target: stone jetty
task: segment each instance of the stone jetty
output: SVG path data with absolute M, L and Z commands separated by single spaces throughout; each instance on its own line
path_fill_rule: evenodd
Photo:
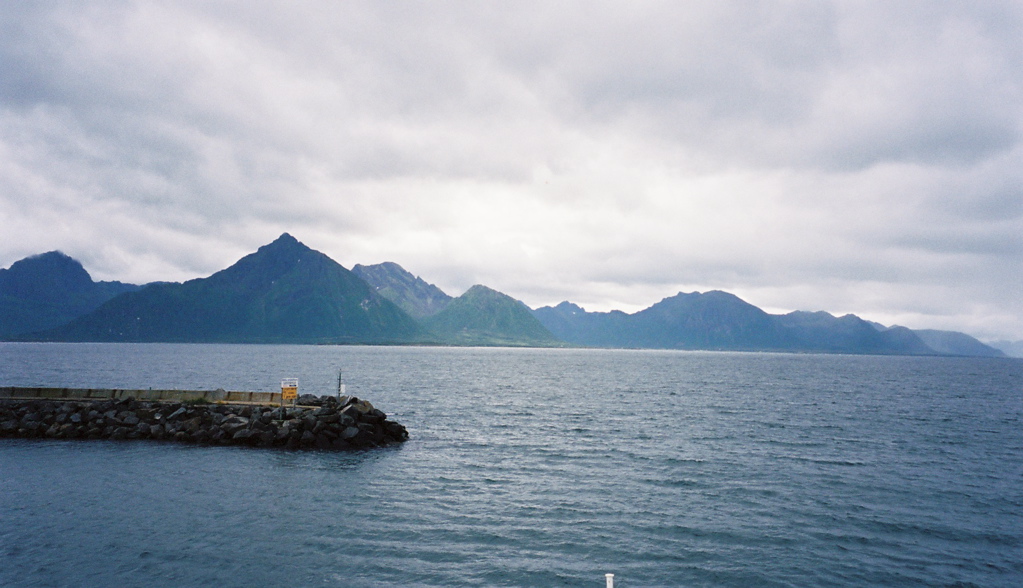
M 401 424 L 388 420 L 387 415 L 367 401 L 351 396 L 336 397 L 303 395 L 297 400 L 301 405 L 296 407 L 249 404 L 211 403 L 202 399 L 189 401 L 139 400 L 132 396 L 100 399 L 52 398 L 0 398 L 0 437 L 71 439 L 158 440 L 211 445 L 243 445 L 270 448 L 340 450 L 388 446 L 408 440 L 408 432 Z

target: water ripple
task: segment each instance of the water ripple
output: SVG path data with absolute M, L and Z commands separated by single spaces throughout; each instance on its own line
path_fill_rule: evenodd
M 283 376 L 299 376 L 303 391 L 328 393 L 343 367 L 349 391 L 368 398 L 410 429 L 413 438 L 402 447 L 351 453 L 295 453 L 151 443 L 0 440 L 0 586 L 54 585 L 601 586 L 604 572 L 615 572 L 618 586 L 859 586 L 902 585 L 1017 586 L 1023 581 L 1023 448 L 1017 427 L 1023 420 L 1023 362 L 959 359 L 579 350 L 440 349 L 362 347 L 0 344 L 0 381 L 9 385 L 273 389 Z

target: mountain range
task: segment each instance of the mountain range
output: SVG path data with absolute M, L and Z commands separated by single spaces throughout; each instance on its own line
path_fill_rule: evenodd
M 406 343 L 419 341 L 425 336 L 418 323 L 391 301 L 379 295 L 364 281 L 325 255 L 307 247 L 287 233 L 272 243 L 243 258 L 228 268 L 207 277 L 179 283 L 152 284 L 112 298 L 96 309 L 57 328 L 27 335 L 28 339 L 48 341 L 224 342 L 270 343 Z
M 589 312 L 569 302 L 533 310 L 520 301 L 479 284 L 455 298 L 396 264 L 356 265 L 351 271 L 286 234 L 209 277 L 178 283 L 157 283 L 141 286 L 111 282 L 94 282 L 79 262 L 57 251 L 23 259 L 0 271 L 0 339 L 32 341 L 89 341 L 484 345 L 548 347 L 564 346 L 921 355 L 1003 356 L 1002 352 L 962 333 L 887 327 L 850 315 L 839 317 L 823 312 L 797 312 L 774 316 L 724 291 L 680 293 L 639 312 Z
M 702 293 L 681 293 L 631 315 L 616 311 L 605 313 L 588 313 L 576 305 L 566 302 L 534 311 L 543 324 L 564 341 L 579 345 L 603 347 L 841 353 L 864 354 L 1002 356 L 1001 352 L 986 346 L 969 336 L 957 333 L 970 342 L 958 339 L 940 351 L 929 346 L 911 330 L 903 327 L 878 328 L 854 315 L 836 317 L 825 312 L 795 312 L 783 315 L 771 315 L 731 294 L 719 291 Z

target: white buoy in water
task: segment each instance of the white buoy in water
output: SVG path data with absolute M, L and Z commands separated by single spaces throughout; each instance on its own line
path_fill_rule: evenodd
M 607 573 L 606 575 L 605 573 L 606 581 L 606 588 L 614 588 L 614 574 L 612 573 Z

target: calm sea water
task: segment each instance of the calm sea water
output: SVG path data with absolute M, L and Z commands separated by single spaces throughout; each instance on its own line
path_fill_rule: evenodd
M 615 573 L 616 586 L 1023 586 L 1023 360 L 587 350 L 546 350 L 224 345 L 0 344 L 0 385 L 274 390 L 282 377 L 299 377 L 301 392 L 331 393 L 340 367 L 349 392 L 364 397 L 408 427 L 412 440 L 399 448 L 345 454 L 186 446 L 148 442 L 0 440 L 0 586 L 604 586 L 604 573 Z

